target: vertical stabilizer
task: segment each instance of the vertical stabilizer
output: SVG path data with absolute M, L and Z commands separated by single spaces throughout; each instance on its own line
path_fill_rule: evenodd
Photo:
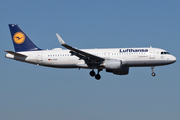
M 29 38 L 21 29 L 17 24 L 9 24 L 9 26 L 13 42 L 14 46 L 16 52 L 25 51 L 33 51 L 42 50 L 38 48 Z

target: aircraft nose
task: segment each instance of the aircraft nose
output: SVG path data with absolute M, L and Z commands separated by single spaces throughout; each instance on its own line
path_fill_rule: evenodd
M 176 62 L 176 58 L 177 57 L 173 56 L 171 58 L 172 63 Z

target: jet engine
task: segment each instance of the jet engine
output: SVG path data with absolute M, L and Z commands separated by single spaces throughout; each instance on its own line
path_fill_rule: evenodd
M 129 67 L 123 67 L 120 69 L 113 70 L 111 69 L 106 69 L 106 72 L 110 72 L 117 75 L 127 75 L 129 72 Z
M 107 59 L 106 61 L 105 59 L 104 65 L 106 69 L 116 70 L 117 69 L 121 69 L 122 65 L 122 61 L 121 60 L 111 59 Z

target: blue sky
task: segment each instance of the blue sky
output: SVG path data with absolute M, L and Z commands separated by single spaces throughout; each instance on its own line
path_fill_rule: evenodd
M 0 8 L 0 21 L 1 27 L 0 42 L 1 40 L 0 49 L 1 67 L 0 72 L 1 76 L 0 81 L 0 120 L 37 120 L 41 119 L 46 120 L 55 120 L 59 119 L 68 120 L 86 120 L 99 119 L 108 120 L 110 119 L 117 120 L 121 119 L 126 120 L 153 120 L 175 120 L 180 119 L 180 98 L 179 89 L 180 80 L 179 67 L 180 65 L 178 61 L 179 57 L 180 31 L 180 1 L 176 0 L 166 1 L 168 0 L 140 0 L 136 1 L 126 0 L 114 0 L 110 1 L 98 0 L 85 1 L 79 0 L 58 0 L 43 0 L 29 1 L 19 0 L 10 0 L 6 1 L 1 1 Z M 18 24 L 29 37 L 39 48 L 46 49 L 51 49 L 61 47 L 56 37 L 55 33 L 59 33 L 62 38 L 69 44 L 78 48 L 103 48 L 138 47 L 147 47 L 151 46 L 167 50 L 177 58 L 177 62 L 171 65 L 158 67 L 155 67 L 156 77 L 151 77 L 151 68 L 130 68 L 130 73 L 126 76 L 118 76 L 101 71 L 102 79 L 98 81 L 88 75 L 90 70 L 66 69 L 59 69 L 43 67 L 15 61 L 5 58 L 5 54 L 4 50 L 14 50 L 9 30 L 8 25 L 13 23 Z

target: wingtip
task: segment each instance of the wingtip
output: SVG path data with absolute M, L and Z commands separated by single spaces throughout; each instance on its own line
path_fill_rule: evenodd
M 61 45 L 65 44 L 65 43 L 61 37 L 60 37 L 58 33 L 56 33 L 56 35 Z

